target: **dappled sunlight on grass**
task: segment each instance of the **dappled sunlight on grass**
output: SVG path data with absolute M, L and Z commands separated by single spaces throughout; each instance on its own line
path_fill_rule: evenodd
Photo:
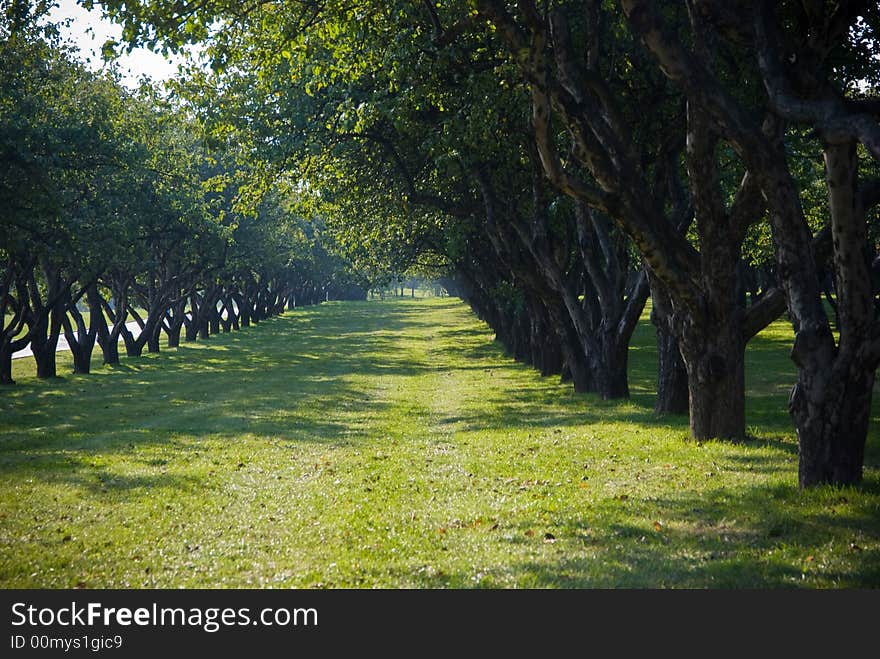
M 653 416 L 654 331 L 645 318 L 637 330 L 630 359 L 631 400 L 606 402 L 511 361 L 460 302 L 444 298 L 361 303 L 332 303 L 289 313 L 256 326 L 105 368 L 96 354 L 93 375 L 37 382 L 31 360 L 15 361 L 16 386 L 0 390 L 0 582 L 4 587 L 347 587 L 880 586 L 880 459 L 876 424 L 872 427 L 864 486 L 797 491 L 797 446 L 784 406 L 795 374 L 787 356 L 790 330 L 782 320 L 754 339 L 747 356 L 749 442 L 693 442 L 687 439 L 687 418 Z M 70 357 L 59 355 L 60 373 L 69 370 Z

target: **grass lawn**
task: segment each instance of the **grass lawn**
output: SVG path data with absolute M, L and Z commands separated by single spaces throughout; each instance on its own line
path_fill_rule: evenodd
M 94 374 L 36 381 L 31 358 L 13 363 L 18 385 L 0 391 L 0 587 L 830 587 L 880 587 L 880 442 L 875 404 L 863 487 L 797 491 L 797 448 L 785 408 L 793 371 L 787 356 L 791 331 L 780 321 L 756 338 L 748 351 L 748 421 L 753 439 L 743 444 L 687 442 L 687 419 L 652 417 L 655 356 L 652 327 L 645 320 L 637 331 L 630 358 L 632 400 L 613 404 L 572 390 L 507 358 L 484 326 L 457 299 L 402 299 L 357 303 L 331 303 L 289 313 L 246 330 L 105 368 L 96 354 Z M 59 358 L 59 372 L 70 371 L 67 355 Z

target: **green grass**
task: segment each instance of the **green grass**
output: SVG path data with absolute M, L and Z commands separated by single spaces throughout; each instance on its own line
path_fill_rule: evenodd
M 636 332 L 631 358 L 632 400 L 613 404 L 580 394 L 507 358 L 488 332 L 457 300 L 429 298 L 323 305 L 286 314 L 246 330 L 105 368 L 96 361 L 94 374 L 43 382 L 33 379 L 31 359 L 14 362 L 18 385 L 0 392 L 0 587 L 13 587 L 874 587 L 880 586 L 880 454 L 875 410 L 863 486 L 797 491 L 797 448 L 784 407 L 793 373 L 787 354 L 791 331 L 780 321 L 756 338 L 748 353 L 748 421 L 753 439 L 743 444 L 688 442 L 685 417 L 653 418 L 652 397 L 655 363 L 652 326 L 644 322 Z

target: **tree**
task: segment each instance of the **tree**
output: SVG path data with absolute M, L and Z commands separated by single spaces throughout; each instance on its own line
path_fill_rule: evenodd
M 859 76 L 876 89 L 875 35 L 878 22 L 877 8 L 869 3 L 845 2 L 832 7 L 786 3 L 775 11 L 767 2 L 734 7 L 735 15 L 720 3 L 700 3 L 699 21 L 744 58 L 752 59 L 764 87 L 777 138 L 782 138 L 784 122 L 795 122 L 813 129 L 826 161 L 832 240 L 831 256 L 836 279 L 840 338 L 836 343 L 820 298 L 819 269 L 811 249 L 812 236 L 781 139 L 768 140 L 750 108 L 673 33 L 654 5 L 636 0 L 622 0 L 621 4 L 635 33 L 641 38 L 666 75 L 695 101 L 755 176 L 769 206 L 777 266 L 795 333 L 792 358 L 798 369 L 798 381 L 792 391 L 789 408 L 797 429 L 800 453 L 799 484 L 860 482 L 874 376 L 880 356 L 868 263 L 866 210 L 876 204 L 875 184 L 858 184 L 857 144 L 861 144 L 874 159 L 880 158 L 880 125 L 875 104 L 860 98 Z
M 495 27 L 531 88 L 535 134 L 545 172 L 558 188 L 593 209 L 611 217 L 633 239 L 648 268 L 670 303 L 668 322 L 677 340 L 687 370 L 692 434 L 695 438 L 721 437 L 740 438 L 745 432 L 743 361 L 745 343 L 783 310 L 781 293 L 767 294 L 760 302 L 743 310 L 735 298 L 737 272 L 746 229 L 763 216 L 764 206 L 754 177 L 745 172 L 737 189 L 725 193 L 720 184 L 715 141 L 700 112 L 690 105 L 683 117 L 681 99 L 669 89 L 620 32 L 620 16 L 596 3 L 586 3 L 587 11 L 575 14 L 576 3 L 563 3 L 542 16 L 533 3 L 521 2 L 518 23 L 501 1 L 480 0 L 479 11 Z M 695 215 L 698 252 L 681 232 L 688 212 L 671 206 L 666 198 L 669 158 L 680 147 L 682 134 L 675 132 L 675 126 L 687 126 L 688 181 Z M 572 156 L 587 178 L 575 168 L 566 168 L 559 155 L 554 124 L 558 119 L 570 135 Z M 646 121 L 639 111 L 644 107 L 657 107 L 662 124 Z M 582 65 L 575 52 L 587 52 L 587 60 Z M 613 60 L 623 56 L 623 68 Z
M 268 13 L 255 22 L 244 20 L 216 32 L 211 45 L 226 74 L 215 85 L 228 91 L 223 131 L 233 129 L 247 135 L 273 169 L 300 176 L 318 196 L 322 214 L 340 237 L 340 243 L 362 258 L 370 254 L 398 273 L 426 252 L 447 256 L 450 247 L 439 237 L 450 222 L 485 222 L 490 244 L 500 255 L 493 263 L 516 273 L 514 288 L 528 286 L 530 302 L 522 307 L 537 325 L 549 317 L 567 348 L 566 366 L 579 390 L 597 390 L 605 397 L 627 396 L 626 355 L 628 341 L 648 290 L 645 278 L 631 276 L 629 251 L 606 220 L 572 204 L 557 205 L 540 180 L 532 184 L 536 153 L 526 125 L 527 99 L 494 45 L 475 35 L 438 49 L 434 43 L 436 15 L 422 6 L 419 12 L 379 5 L 356 9 L 326 6 L 307 34 L 290 38 L 303 15 Z M 123 3 L 111 6 L 137 36 L 154 28 L 168 38 L 168 26 L 183 21 L 225 21 L 227 7 L 213 3 L 194 11 L 151 7 L 144 15 Z M 410 35 L 391 51 L 384 48 L 397 33 Z M 552 314 L 541 308 L 548 293 L 554 300 Z M 549 216 L 540 206 L 556 209 Z
M 8 372 L 12 350 L 30 342 L 39 377 L 51 377 L 56 374 L 55 349 L 62 328 L 71 342 L 77 372 L 87 372 L 95 333 L 87 332 L 76 305 L 97 278 L 113 242 L 116 215 L 108 211 L 121 170 L 125 170 L 131 151 L 119 128 L 123 98 L 119 86 L 110 78 L 90 74 L 59 45 L 55 26 L 37 27 L 37 13 L 14 23 L 0 50 L 2 66 L 2 152 L 9 165 L 0 185 L 0 194 L 10 214 L 0 237 L 0 248 L 6 255 L 4 306 L 13 310 L 12 320 L 0 340 L 0 358 L 5 381 L 12 381 Z M 80 331 L 74 333 L 73 321 Z

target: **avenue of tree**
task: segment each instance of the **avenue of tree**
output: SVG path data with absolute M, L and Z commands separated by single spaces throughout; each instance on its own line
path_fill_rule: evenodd
M 870 2 L 667 0 L 516 0 L 363 0 L 212 0 L 172 3 L 161 0 L 106 0 L 101 7 L 123 26 L 124 41 L 167 50 L 198 42 L 211 68 L 192 66 L 168 98 L 148 88 L 134 94 L 71 63 L 24 15 L 3 34 L 4 158 L 10 165 L 0 188 L 7 217 L 0 242 L 4 258 L 0 374 L 9 379 L 6 355 L 25 339 L 37 348 L 84 325 L 74 303 L 86 299 L 99 345 L 113 344 L 129 314 L 140 322 L 148 348 L 157 350 L 159 333 L 202 327 L 282 307 L 290 297 L 313 300 L 333 281 L 368 284 L 392 272 L 436 275 L 490 325 L 514 357 L 606 399 L 628 397 L 627 354 L 631 336 L 649 298 L 658 341 L 657 413 L 688 413 L 694 439 L 745 437 L 744 353 L 748 340 L 786 312 L 795 332 L 790 355 L 798 371 L 788 405 L 799 443 L 801 486 L 861 481 L 875 372 L 879 362 L 877 225 L 880 194 L 880 7 Z
M 0 236 L 0 383 L 12 384 L 12 353 L 29 344 L 39 378 L 56 376 L 56 347 L 63 332 L 72 353 L 75 373 L 88 373 L 95 344 L 101 347 L 104 364 L 118 364 L 120 337 L 129 356 L 158 351 L 163 332 L 170 347 L 178 346 L 182 333 L 188 341 L 250 325 L 293 306 L 313 304 L 328 298 L 364 297 L 364 290 L 339 258 L 328 253 L 322 223 L 293 214 L 288 194 L 280 187 L 257 196 L 244 208 L 243 162 L 234 148 L 212 149 L 193 114 L 161 97 L 149 85 L 131 93 L 110 76 L 91 74 L 59 45 L 54 26 L 38 27 L 25 2 L 7 14 L 0 71 L 0 159 L 0 203 L 5 211 Z M 132 333 L 126 323 L 136 322 L 140 330 Z

